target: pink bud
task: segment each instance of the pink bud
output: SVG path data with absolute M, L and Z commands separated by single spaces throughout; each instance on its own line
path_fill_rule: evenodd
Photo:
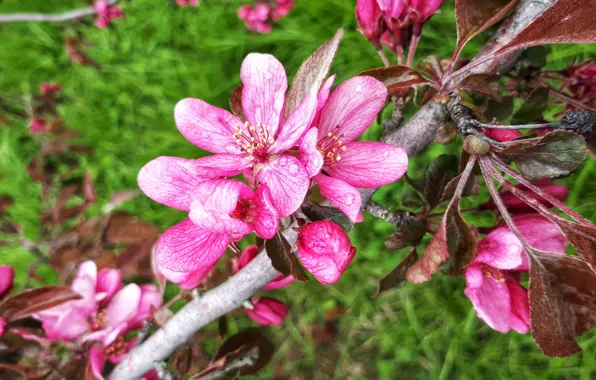
M 254 320 L 254 321 L 263 325 L 273 325 L 280 326 L 283 320 L 288 314 L 288 308 L 284 303 L 272 298 L 262 297 L 252 301 L 253 309 L 245 309 L 249 317 Z
M 8 329 L 7 324 L 8 326 L 8 323 L 6 319 L 1 316 L 0 317 L 0 338 L 3 336 Z
M 523 135 L 517 130 L 506 130 L 494 129 L 484 128 L 484 134 L 488 137 L 497 141 L 502 142 L 508 142 L 517 139 Z
M 427 21 L 439 8 L 442 4 L 444 0 L 410 0 L 410 12 L 414 12 L 418 18 L 418 20 L 415 20 L 416 22 L 423 23 Z
M 97 287 L 97 293 L 106 293 L 106 295 L 102 302 L 107 303 L 120 289 L 122 285 L 122 276 L 120 270 L 107 268 L 103 268 L 98 274 Z
M 303 265 L 308 271 L 314 275 L 317 280 L 324 284 L 328 284 L 335 283 L 355 256 L 356 250 L 351 244 L 349 237 L 343 229 L 338 225 L 334 223 L 326 221 L 317 221 L 319 222 L 310 223 L 300 228 L 299 235 L 297 243 L 298 247 L 298 255 Z
M 380 39 L 382 31 L 381 28 L 382 23 L 381 16 L 382 16 L 380 7 L 376 0 L 357 0 L 356 10 L 355 8 L 356 18 L 360 31 L 366 39 L 372 43 L 378 49 L 380 49 Z
M 32 133 L 41 133 L 45 132 L 45 128 L 46 120 L 42 118 L 36 118 L 31 121 L 31 122 L 29 126 L 29 131 Z
M 15 272 L 13 268 L 9 265 L 0 265 L 0 300 L 4 297 L 9 294 L 12 289 L 14 281 L 15 276 Z
M 42 82 L 40 86 L 40 91 L 41 95 L 51 94 L 62 90 L 62 88 L 60 84 L 54 83 Z

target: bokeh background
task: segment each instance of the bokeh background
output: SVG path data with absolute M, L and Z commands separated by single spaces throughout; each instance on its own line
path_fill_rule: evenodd
M 202 0 L 199 8 L 180 8 L 163 0 L 126 0 L 121 2 L 127 17 L 103 31 L 90 25 L 28 23 L 0 25 L 0 95 L 27 102 L 38 90 L 40 82 L 60 82 L 69 101 L 58 108 L 68 127 L 80 132 L 79 143 L 92 147 L 94 153 L 84 158 L 82 170 L 91 171 L 100 201 L 86 213 L 99 216 L 102 204 L 117 190 L 137 188 L 136 177 L 141 166 L 160 155 L 194 158 L 205 154 L 178 134 L 173 118 L 173 107 L 181 98 L 196 97 L 225 108 L 232 90 L 240 84 L 239 69 L 244 56 L 250 52 L 272 53 L 284 64 L 290 79 L 304 59 L 343 26 L 346 31 L 332 70 L 338 76 L 337 84 L 367 69 L 382 65 L 374 49 L 356 30 L 353 0 L 296 0 L 297 6 L 266 35 L 250 34 L 235 14 L 242 1 Z M 391 225 L 366 215 L 365 221 L 350 233 L 358 250 L 355 260 L 337 284 L 325 287 L 315 281 L 276 291 L 275 296 L 290 305 L 290 314 L 282 327 L 267 329 L 279 348 L 273 361 L 258 378 L 333 379 L 353 378 L 406 379 L 547 378 L 596 379 L 596 335 L 591 331 L 578 340 L 584 352 L 569 358 L 553 359 L 543 356 L 529 335 L 495 333 L 479 320 L 464 294 L 465 280 L 439 274 L 429 283 L 417 286 L 409 285 L 372 299 L 379 279 L 397 265 L 406 252 L 386 250 L 383 239 L 394 230 Z M 41 187 L 30 179 L 25 169 L 40 147 L 22 120 L 9 127 L 0 127 L 0 194 L 10 194 L 16 201 L 8 210 L 11 218 L 23 225 L 27 237 L 34 240 L 39 231 Z M 456 41 L 453 2 L 448 0 L 425 27 L 417 53 L 417 61 L 428 55 L 450 56 Z M 592 158 L 576 173 L 562 182 L 570 186 L 569 204 L 591 220 L 596 221 L 596 167 Z M 165 229 L 184 218 L 184 214 L 139 196 L 122 207 Z M 0 13 L 31 11 L 55 12 L 80 7 L 85 2 L 72 0 L 4 0 L 0 5 Z M 86 52 L 101 65 L 101 70 L 73 64 L 64 51 L 64 36 L 76 28 L 92 46 Z M 575 58 L 584 59 L 596 56 L 595 46 L 562 45 L 550 48 L 548 67 L 565 67 Z M 13 264 L 18 270 L 17 284 L 23 285 L 29 265 L 35 260 L 27 251 L 17 248 L 0 247 L 0 264 Z M 446 147 L 434 143 L 410 162 L 409 175 L 419 178 L 430 161 L 442 153 L 458 151 L 459 143 Z M 376 193 L 375 201 L 397 210 L 406 186 L 400 181 Z M 239 312 L 229 317 L 231 331 L 254 324 Z M 464 57 L 472 57 L 491 31 L 476 38 L 464 51 Z M 489 225 L 490 214 L 470 214 L 472 220 Z M 374 124 L 363 139 L 377 139 L 382 131 Z M 42 267 L 39 272 L 50 282 L 56 281 L 51 269 Z M 483 191 L 469 203 L 489 199 Z M 332 314 L 343 314 L 331 323 Z M 409 106 L 408 116 L 416 110 Z M 176 292 L 168 288 L 169 297 Z

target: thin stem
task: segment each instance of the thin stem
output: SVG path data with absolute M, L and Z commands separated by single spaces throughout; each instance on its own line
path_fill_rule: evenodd
M 403 47 L 399 46 L 397 49 L 397 55 L 398 65 L 403 65 L 404 61 L 404 52 Z
M 378 50 L 377 51 L 381 59 L 382 60 L 385 67 L 390 67 L 390 64 L 382 48 L 381 48 Z
M 482 123 L 478 123 L 478 127 L 487 128 L 485 129 L 508 130 L 531 129 L 554 128 L 560 128 L 563 126 L 559 123 L 552 123 L 538 124 L 516 125 L 495 125 Z
M 372 215 L 378 218 L 386 221 L 394 225 L 399 228 L 408 224 L 411 218 L 411 214 L 408 212 L 392 212 L 388 210 L 382 206 L 370 200 L 366 206 L 365 210 Z
M 544 199 L 570 216 L 581 224 L 592 225 L 589 221 L 558 199 L 554 197 L 526 179 L 521 175 L 513 170 L 498 159 L 496 155 L 491 155 L 491 162 L 501 170 Z M 522 201 L 524 199 L 518 196 Z M 523 190 L 516 189 L 520 192 Z
M 20 13 L 0 15 L 0 23 L 34 22 L 64 22 L 78 19 L 84 17 L 94 15 L 97 13 L 94 7 L 91 6 L 74 10 L 56 14 L 36 13 Z M 110 6 L 116 4 L 119 0 L 108 0 L 108 5 Z
M 407 60 L 407 64 L 405 64 L 409 67 L 412 67 L 413 62 L 416 50 L 420 36 L 415 34 L 413 34 L 411 39 Z
M 162 305 L 162 308 L 168 308 L 174 304 L 176 302 L 182 299 L 182 295 L 183 294 L 179 293 L 171 299 L 166 303 Z
M 596 112 L 596 108 L 590 106 L 586 104 L 580 102 L 574 99 L 555 90 L 551 89 L 552 90 L 548 93 L 552 96 L 558 99 L 570 104 L 579 109 L 595 112 Z
M 493 177 L 504 186 L 506 185 L 497 178 L 498 173 L 495 170 L 491 163 L 489 158 L 485 156 L 480 158 L 479 162 L 481 170 L 490 193 L 501 215 L 510 229 L 516 236 L 524 247 L 525 251 L 529 256 L 533 256 L 533 248 L 528 244 L 515 224 L 493 182 Z

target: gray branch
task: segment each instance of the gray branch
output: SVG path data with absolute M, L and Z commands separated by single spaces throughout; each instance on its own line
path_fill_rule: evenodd
M 57 23 L 75 20 L 88 16 L 94 15 L 97 13 L 94 7 L 91 6 L 61 13 L 54 14 L 38 13 L 28 13 L 0 14 L 0 23 L 34 22 L 53 22 Z M 108 5 L 115 5 L 119 0 L 108 0 Z
M 207 292 L 200 298 L 190 302 L 167 322 L 164 327 L 130 352 L 125 358 L 112 372 L 111 380 L 129 380 L 138 379 L 158 362 L 167 358 L 175 349 L 183 344 L 204 326 L 236 308 L 274 278 L 278 273 L 272 266 L 267 254 L 263 251 L 243 269 L 220 286 Z M 388 135 L 383 140 L 388 143 L 404 148 L 409 156 L 413 156 L 431 142 L 437 129 L 449 117 L 446 105 L 431 101 L 424 106 L 404 125 Z M 554 0 L 525 0 L 511 18 L 503 25 L 486 45 L 492 50 L 512 38 L 527 25 L 551 6 Z M 363 206 L 365 208 L 376 189 L 361 189 Z M 494 72 L 504 72 L 499 69 L 512 63 L 499 59 L 489 68 Z M 285 229 L 284 235 L 292 245 L 297 241 L 297 233 L 291 229 Z

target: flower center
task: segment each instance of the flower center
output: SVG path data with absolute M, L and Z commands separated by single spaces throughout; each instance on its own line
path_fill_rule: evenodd
M 503 275 L 500 270 L 484 263 L 480 264 L 482 272 L 485 278 L 492 278 L 497 282 L 505 282 L 505 279 Z
M 274 137 L 270 133 L 269 126 L 260 123 L 255 126 L 251 125 L 247 122 L 243 126 L 237 125 L 235 127 L 236 131 L 233 136 L 237 145 L 240 147 L 241 151 L 249 154 L 251 159 L 255 159 L 259 162 L 265 162 L 269 157 L 268 149 L 275 143 Z
M 91 330 L 93 331 L 97 331 L 102 329 L 107 322 L 108 318 L 106 316 L 107 309 L 103 307 L 97 314 L 95 319 L 91 325 Z
M 340 141 L 344 134 L 338 135 L 334 134 L 330 131 L 327 135 L 320 139 L 317 145 L 317 149 L 321 152 L 324 157 L 325 165 L 332 165 L 337 162 L 341 160 L 341 153 L 345 151 L 348 148 Z M 336 127 L 338 130 L 339 126 Z
M 252 205 L 251 201 L 247 199 L 239 197 L 237 205 L 233 212 L 229 215 L 233 218 L 247 222 L 249 221 L 250 217 L 250 212 Z
M 129 342 L 125 341 L 122 336 L 118 336 L 114 342 L 104 349 L 104 353 L 109 357 L 116 358 L 128 352 L 129 350 Z

